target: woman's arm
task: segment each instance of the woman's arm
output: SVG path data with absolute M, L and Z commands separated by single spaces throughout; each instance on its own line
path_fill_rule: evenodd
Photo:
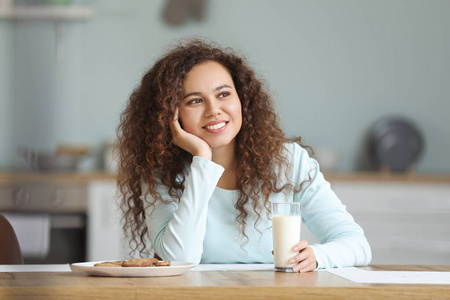
M 318 268 L 328 268 L 361 265 L 366 265 L 370 263 L 372 256 L 371 250 L 363 231 L 361 227 L 357 224 L 336 195 L 331 189 L 330 184 L 324 179 L 323 175 L 320 171 L 317 161 L 311 159 L 306 151 L 298 146 L 295 146 L 294 155 L 294 159 L 298 172 L 296 176 L 298 180 L 307 180 L 311 176 L 311 181 L 304 184 L 302 191 L 295 195 L 295 201 L 301 201 L 302 205 L 302 217 L 303 221 L 310 231 L 318 240 L 320 244 L 310 246 L 313 250 L 318 264 Z
M 153 209 L 149 207 L 146 212 L 146 221 L 149 236 L 152 242 L 155 253 L 164 260 L 187 261 L 185 262 L 199 263 L 203 252 L 203 242 L 206 230 L 206 224 L 208 205 L 209 200 L 224 170 L 221 166 L 209 160 L 196 156 L 194 156 L 191 166 L 191 171 L 186 180 L 185 189 L 178 204 L 176 200 L 170 198 L 167 187 L 158 183 L 158 192 L 164 200 L 168 200 L 171 202 L 157 200 Z M 154 199 L 149 199 L 150 203 Z

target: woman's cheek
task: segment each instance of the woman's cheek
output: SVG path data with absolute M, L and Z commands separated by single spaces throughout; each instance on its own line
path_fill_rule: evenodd
M 189 133 L 194 134 L 195 134 L 193 126 L 192 127 L 192 122 L 182 121 L 187 118 L 184 117 L 183 119 L 180 115 L 179 121 L 182 129 Z

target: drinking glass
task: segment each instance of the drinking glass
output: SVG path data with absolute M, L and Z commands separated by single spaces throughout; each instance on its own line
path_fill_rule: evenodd
M 286 272 L 293 272 L 292 268 L 295 264 L 289 263 L 289 260 L 299 253 L 293 250 L 293 247 L 300 241 L 301 219 L 301 207 L 300 202 L 278 202 L 276 203 L 272 203 L 272 221 L 273 241 L 274 257 L 275 271 Z

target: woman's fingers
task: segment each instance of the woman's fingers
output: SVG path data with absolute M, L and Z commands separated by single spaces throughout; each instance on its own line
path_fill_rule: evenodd
M 183 129 L 179 121 L 179 108 L 176 108 L 173 119 L 172 127 L 172 131 L 173 141 L 176 145 L 185 150 L 190 152 L 190 144 L 192 144 L 189 140 L 189 134 L 185 131 Z
M 294 272 L 301 272 L 301 273 L 313 271 L 316 269 L 316 258 L 314 252 L 312 248 L 308 246 L 307 240 L 302 240 L 293 247 L 293 251 L 300 252 L 290 259 L 289 263 L 296 265 L 292 268 Z M 272 249 L 272 255 L 275 253 Z
M 306 240 L 302 240 L 293 247 L 294 252 L 295 251 L 300 252 L 289 261 L 293 264 L 297 263 L 293 268 L 294 273 L 295 272 L 307 272 L 312 271 L 315 269 L 316 265 L 316 258 L 314 252 L 312 248 L 308 246 L 308 244 Z
M 312 260 L 307 259 L 309 260 L 305 260 L 293 267 L 293 271 L 296 272 L 304 273 L 307 272 L 314 271 L 316 266 L 315 261 L 315 260 L 310 259 Z
M 172 126 L 171 128 L 172 132 L 173 143 L 179 147 L 190 153 L 194 156 L 200 156 L 205 158 L 211 160 L 212 155 L 211 148 L 206 141 L 192 134 L 185 131 L 181 126 L 179 119 L 179 107 L 175 111 Z
M 308 246 L 308 242 L 305 240 L 301 240 L 300 242 L 296 244 L 293 248 L 293 251 L 300 251 Z
M 182 129 L 178 119 L 179 113 L 179 109 L 178 107 L 175 111 L 175 112 L 172 124 L 173 126 L 171 127 L 172 131 L 173 137 L 176 138 Z
M 295 263 L 300 262 L 308 258 L 309 255 L 311 254 L 309 250 L 309 249 L 313 250 L 309 247 L 302 249 L 297 255 L 290 259 L 292 260 L 288 261 L 291 263 Z

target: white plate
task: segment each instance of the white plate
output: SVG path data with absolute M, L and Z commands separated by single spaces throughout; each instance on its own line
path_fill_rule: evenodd
M 184 262 L 176 262 L 172 261 L 171 266 L 161 267 L 94 267 L 94 264 L 104 261 L 99 261 L 97 262 L 90 262 L 76 263 L 70 264 L 70 267 L 73 272 L 83 272 L 89 275 L 96 276 L 121 277 L 149 277 L 170 276 L 174 276 L 183 274 L 195 266 L 195 264 Z

